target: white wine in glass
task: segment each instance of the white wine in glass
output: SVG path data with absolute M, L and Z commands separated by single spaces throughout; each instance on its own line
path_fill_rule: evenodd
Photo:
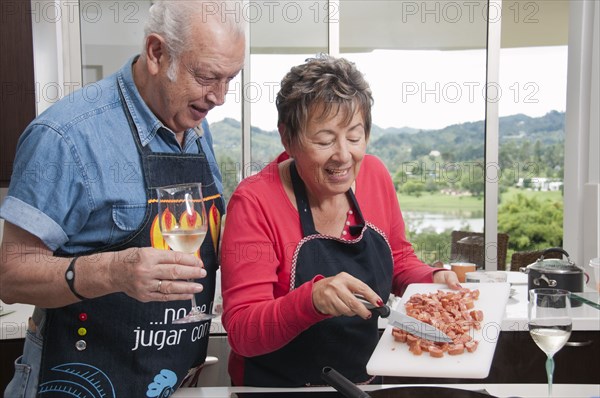
M 190 232 L 183 230 L 172 230 L 166 233 L 162 233 L 163 237 L 171 249 L 182 252 L 187 253 L 195 253 L 198 249 L 202 243 L 206 235 L 206 231 Z
M 206 213 L 200 183 L 160 187 L 156 189 L 158 206 L 159 224 L 162 236 L 171 249 L 185 253 L 194 254 L 198 251 L 207 233 L 208 226 Z M 188 323 L 201 321 L 213 318 L 214 315 L 203 313 L 196 304 L 195 296 L 192 296 L 192 309 L 185 317 L 174 320 L 173 323 Z
M 559 289 L 542 288 L 529 290 L 528 318 L 529 320 L 529 332 L 537 346 L 546 354 L 547 359 L 545 364 L 548 382 L 548 396 L 552 396 L 552 388 L 554 369 L 554 356 L 566 343 L 569 339 L 572 328 L 572 321 L 570 311 L 571 307 L 570 300 L 570 292 L 565 290 Z

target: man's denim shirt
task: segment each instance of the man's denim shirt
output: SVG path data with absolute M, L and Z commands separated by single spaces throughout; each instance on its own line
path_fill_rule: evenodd
M 201 138 L 192 128 L 186 132 L 182 149 L 177 142 L 174 134 L 162 124 L 143 101 L 133 81 L 132 68 L 135 56 L 112 76 L 87 86 L 64 98 L 35 119 L 25 130 L 19 141 L 8 194 L 0 209 L 0 217 L 38 237 L 53 251 L 59 248 L 68 253 L 75 253 L 118 242 L 137 229 L 142 222 L 147 201 L 139 154 L 132 135 L 116 85 L 123 90 L 126 105 L 130 111 L 142 144 L 157 152 L 176 152 L 198 153 L 197 140 L 199 139 L 207 156 L 220 192 L 222 188 L 221 179 L 212 150 L 212 141 L 206 120 L 201 124 L 204 132 Z

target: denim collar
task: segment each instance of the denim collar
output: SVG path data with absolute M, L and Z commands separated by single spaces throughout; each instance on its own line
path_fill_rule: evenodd
M 155 138 L 160 129 L 164 129 L 172 134 L 172 139 L 175 140 L 174 133 L 160 121 L 143 100 L 134 82 L 133 75 L 133 65 L 140 55 L 136 55 L 129 59 L 123 67 L 119 70 L 117 79 L 124 96 L 127 108 L 130 112 L 140 138 L 141 143 L 144 147 Z M 185 134 L 183 145 L 184 149 L 194 141 L 198 140 L 199 136 L 193 129 L 188 129 Z

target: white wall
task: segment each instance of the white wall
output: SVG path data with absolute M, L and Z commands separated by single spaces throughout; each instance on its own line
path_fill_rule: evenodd
M 600 62 L 599 58 L 600 46 L 600 4 L 595 1 L 593 15 L 593 25 L 591 39 L 590 92 L 589 135 L 587 181 L 584 186 L 583 201 L 583 258 L 584 264 L 587 268 L 590 259 L 600 257 L 600 116 L 597 111 L 600 107 Z M 592 269 L 587 269 L 589 274 L 593 275 Z
M 565 158 L 564 199 L 564 247 L 570 254 L 577 265 L 586 267 L 591 258 L 600 257 L 600 127 L 598 111 L 600 107 L 599 96 L 600 65 L 598 51 L 600 44 L 599 26 L 600 22 L 600 3 L 593 0 L 571 2 L 570 15 L 568 82 L 567 94 Z

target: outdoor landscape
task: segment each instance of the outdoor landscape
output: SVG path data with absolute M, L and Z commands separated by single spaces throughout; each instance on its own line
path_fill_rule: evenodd
M 407 226 L 407 233 L 419 256 L 426 262 L 449 261 L 450 232 L 454 229 L 482 231 L 484 202 L 484 121 L 478 121 L 452 125 L 438 130 L 422 130 L 411 128 L 372 128 L 368 151 L 384 160 L 393 179 Z M 533 250 L 562 245 L 562 225 L 563 209 L 562 190 L 564 155 L 564 112 L 552 111 L 541 117 L 531 117 L 519 114 L 500 118 L 499 164 L 487 166 L 488 179 L 499 183 L 498 231 L 510 234 L 508 259 L 512 251 Z M 225 192 L 228 197 L 239 181 L 242 169 L 237 159 L 241 159 L 240 122 L 232 119 L 225 119 L 211 125 L 217 158 L 224 173 Z M 251 128 L 252 165 L 246 165 L 253 172 L 260 170 L 282 150 L 277 132 Z

